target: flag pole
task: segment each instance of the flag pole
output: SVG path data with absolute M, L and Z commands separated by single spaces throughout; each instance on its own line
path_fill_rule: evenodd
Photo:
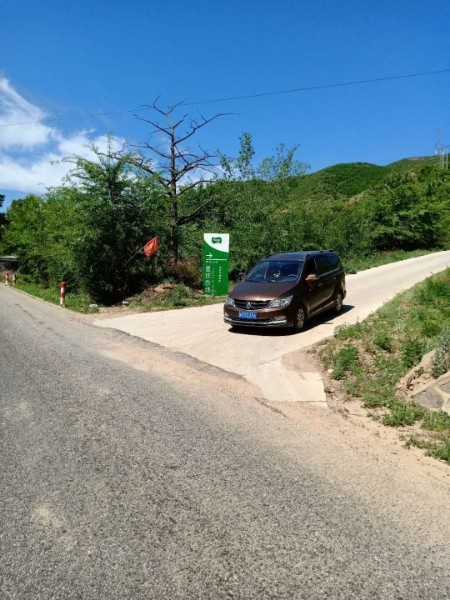
M 143 249 L 143 246 L 140 246 L 136 252 L 130 257 L 124 265 L 125 266 L 127 266 L 130 261 Z
M 143 244 L 145 245 L 139 247 L 135 253 L 128 259 L 124 265 L 125 268 L 128 264 L 140 251 L 145 249 L 146 244 Z M 156 239 L 157 242 L 157 236 L 153 236 L 152 240 Z

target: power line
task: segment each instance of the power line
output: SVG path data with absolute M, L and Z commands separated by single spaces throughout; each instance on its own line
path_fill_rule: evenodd
M 317 90 L 327 89 L 339 87 L 353 86 L 371 83 L 404 79 L 428 75 L 432 75 L 450 72 L 450 68 L 441 70 L 402 75 L 376 78 L 370 79 L 321 85 L 290 89 L 290 90 L 267 92 L 249 95 L 244 95 L 219 99 L 182 103 L 185 105 L 191 105 L 213 103 L 245 99 L 249 99 L 277 95 L 294 93 Z
M 93 113 L 82 115 L 74 115 L 54 117 L 44 117 L 40 119 L 28 121 L 17 122 L 0 124 L 0 128 L 5 127 L 13 126 L 26 125 L 37 123 L 44 121 L 49 122 L 53 122 L 65 120 L 74 119 L 91 118 L 108 116 L 122 114 L 130 113 L 134 113 L 145 109 L 143 108 L 138 108 L 136 109 L 131 109 L 98 113 Z
M 233 96 L 215 99 L 186 102 L 181 102 L 180 105 L 185 106 L 189 106 L 209 104 L 240 100 L 251 99 L 280 95 L 343 87 L 347 87 L 375 83 L 427 76 L 441 74 L 450 72 L 450 68 L 446 69 L 393 76 L 383 77 L 361 80 L 295 88 L 287 90 L 279 90 L 246 95 Z M 11 126 L 16 126 L 27 125 L 43 121 L 52 122 L 80 118 L 94 118 L 131 113 L 135 113 L 150 108 L 147 106 L 138 108 L 82 115 L 75 115 L 63 117 L 51 117 L 30 121 L 17 122 L 0 124 L 0 128 Z M 171 105 L 166 108 L 172 108 Z

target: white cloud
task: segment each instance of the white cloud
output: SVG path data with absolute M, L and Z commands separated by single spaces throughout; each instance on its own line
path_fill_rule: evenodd
M 42 122 L 46 117 L 45 113 L 37 106 L 30 103 L 13 88 L 7 79 L 0 77 L 0 189 L 4 191 L 11 190 L 17 195 L 29 193 L 44 193 L 47 188 L 60 185 L 63 178 L 74 165 L 59 162 L 64 158 L 75 154 L 94 160 L 95 156 L 88 147 L 94 145 L 105 150 L 109 141 L 106 135 L 95 135 L 94 130 L 80 130 L 69 133 L 63 132 L 56 127 L 46 125 Z M 119 145 L 123 140 L 116 140 Z
M 17 93 L 6 78 L 0 78 L 0 125 L 1 129 L 0 144 L 0 150 L 12 148 L 33 148 L 40 145 L 48 143 L 51 139 L 54 133 L 52 129 L 41 122 L 45 117 L 45 113 L 39 108 L 31 104 Z

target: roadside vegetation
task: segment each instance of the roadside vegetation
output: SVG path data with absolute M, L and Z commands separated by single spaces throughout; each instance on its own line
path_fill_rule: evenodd
M 35 282 L 28 276 L 18 273 L 15 285 L 13 286 L 17 289 L 48 302 L 60 305 L 60 286 L 44 286 Z M 71 292 L 66 295 L 65 300 L 65 307 L 70 310 L 83 313 L 88 312 L 98 312 L 98 306 L 93 303 L 89 296 L 78 293 Z M 3 279 L 5 272 L 1 272 Z M 9 285 L 13 285 L 10 278 Z
M 196 220 L 179 226 L 176 258 L 171 257 L 169 241 L 171 231 L 168 200 L 153 179 L 135 177 L 124 162 L 118 163 L 112 158 L 95 165 L 82 159 L 73 176 L 75 181 L 42 196 L 30 195 L 12 203 L 0 228 L 0 254 L 17 255 L 20 259 L 20 275 L 43 287 L 58 289 L 61 281 L 65 281 L 69 291 L 99 305 L 114 305 L 167 282 L 193 289 L 201 288 L 203 232 L 229 232 L 231 241 L 230 280 L 236 280 L 262 257 L 274 252 L 301 249 L 329 248 L 338 251 L 348 273 L 427 252 L 448 248 L 450 243 L 450 173 L 431 165 L 404 172 L 389 171 L 383 183 L 350 197 L 329 195 L 322 178 L 314 178 L 323 196 L 304 196 L 298 192 L 303 181 L 311 175 L 299 174 L 282 178 L 279 172 L 301 170 L 286 151 L 274 161 L 279 166 L 268 169 L 267 163 L 252 170 L 246 164 L 251 153 L 248 138 L 235 164 L 228 161 L 228 179 L 215 180 L 198 190 L 190 189 L 180 202 L 189 215 L 200 205 Z M 148 259 L 142 252 L 143 245 L 154 235 L 158 236 L 160 251 Z M 361 164 L 343 170 L 348 175 L 353 173 L 358 187 L 365 182 L 357 177 Z
M 144 290 L 112 305 L 107 306 L 95 303 L 87 293 L 78 293 L 66 285 L 65 308 L 82 313 L 93 313 L 105 311 L 112 308 L 125 310 L 148 312 L 198 306 L 225 302 L 225 296 L 204 295 L 201 283 L 199 276 L 196 283 L 185 284 L 169 277 L 160 283 L 149 286 Z M 362 270 L 416 257 L 432 252 L 431 250 L 417 250 L 412 252 L 403 251 L 387 252 L 374 255 L 369 257 L 353 260 L 344 265 L 346 273 L 355 273 Z M 33 278 L 19 272 L 16 277 L 15 288 L 51 303 L 60 305 L 60 282 L 53 285 L 45 285 L 35 282 Z M 232 289 L 238 280 L 230 280 L 228 288 Z M 6 269 L 0 272 L 0 277 L 5 280 Z M 11 276 L 12 272 L 10 269 L 10 285 L 12 285 Z
M 225 297 L 205 295 L 202 291 L 183 284 L 168 281 L 153 287 L 150 287 L 141 293 L 108 307 L 94 303 L 89 296 L 68 291 L 65 296 L 64 307 L 75 312 L 86 313 L 97 313 L 115 309 L 147 312 L 169 310 L 186 307 L 203 306 L 225 301 Z M 15 288 L 48 302 L 60 305 L 59 287 L 45 287 L 19 275 L 15 284 Z
M 70 174 L 59 187 L 52 188 L 42 195 L 31 194 L 13 202 L 6 213 L 0 213 L 0 254 L 19 256 L 20 275 L 45 288 L 56 289 L 63 280 L 71 294 L 89 299 L 89 304 L 111 306 L 138 296 L 167 282 L 174 284 L 176 298 L 181 295 L 182 286 L 194 290 L 201 287 L 203 236 L 204 232 L 226 232 L 230 234 L 230 280 L 236 280 L 261 258 L 275 252 L 299 249 L 333 249 L 339 253 L 348 273 L 392 259 L 393 253 L 439 250 L 450 247 L 450 172 L 438 167 L 434 157 L 405 160 L 383 167 L 365 163 L 339 164 L 308 175 L 308 165 L 296 158 L 298 148 L 279 145 L 272 155 L 257 161 L 251 133 L 242 133 L 235 157 L 205 150 L 195 141 L 201 130 L 226 114 L 197 120 L 178 114 L 182 107 L 162 108 L 154 104 L 147 107 L 150 118 L 142 119 L 144 144 L 122 147 L 111 136 L 107 150 L 91 147 L 91 158 L 70 155 L 65 160 L 71 167 Z M 157 235 L 160 251 L 147 258 L 142 250 L 147 241 Z
M 430 410 L 409 400 L 408 393 L 415 380 L 425 382 L 435 379 L 450 370 L 450 269 L 426 280 L 409 291 L 400 294 L 363 322 L 338 328 L 332 340 L 328 340 L 317 347 L 317 352 L 328 372 L 327 392 L 338 399 L 342 409 L 346 403 L 356 401 L 362 405 L 370 416 L 387 426 L 400 428 L 406 444 L 423 448 L 431 455 L 450 464 L 450 416 L 447 412 Z

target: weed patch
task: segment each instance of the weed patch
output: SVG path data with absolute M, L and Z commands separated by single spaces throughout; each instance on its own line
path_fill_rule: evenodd
M 348 371 L 356 375 L 358 368 L 358 349 L 354 345 L 348 344 L 337 352 L 334 359 L 333 374 L 333 378 L 337 380 L 344 379 Z
M 443 272 L 429 278 L 414 288 L 398 295 L 362 323 L 337 328 L 333 339 L 326 342 L 319 347 L 318 354 L 324 365 L 332 369 L 329 387 L 333 389 L 332 380 L 340 381 L 339 387 L 340 395 L 350 399 L 358 399 L 366 409 L 375 411 L 374 417 L 379 417 L 378 409 L 387 409 L 381 420 L 385 426 L 416 429 L 420 426 L 421 436 L 411 435 L 407 443 L 424 449 L 431 455 L 450 463 L 450 415 L 443 412 L 433 412 L 424 407 L 407 401 L 408 391 L 400 397 L 396 386 L 414 368 L 422 374 L 426 364 L 428 378 L 437 377 L 450 370 L 450 268 Z M 435 349 L 433 361 L 422 362 L 423 355 Z
M 433 376 L 437 378 L 445 373 L 450 370 L 450 328 L 441 333 L 438 339 L 432 367 Z
M 446 440 L 441 443 L 433 441 L 426 440 L 415 437 L 411 437 L 407 442 L 406 446 L 414 446 L 425 450 L 427 455 L 435 458 L 444 462 L 450 463 L 450 441 Z
M 337 328 L 335 334 L 335 338 L 339 340 L 352 340 L 350 339 L 358 340 L 362 339 L 367 331 L 367 327 L 362 323 L 358 322 L 354 325 L 347 325 L 341 326 Z
M 392 349 L 393 342 L 391 336 L 385 331 L 379 331 L 375 333 L 373 341 L 376 346 L 383 350 L 390 352 Z
M 390 404 L 390 413 L 384 416 L 382 420 L 385 425 L 393 427 L 412 425 L 425 416 L 426 409 L 420 406 L 397 401 Z
M 450 433 L 450 415 L 442 411 L 437 412 L 428 412 L 425 416 L 422 424 L 422 428 L 426 430 L 433 431 Z
M 426 346 L 422 340 L 418 339 L 405 339 L 401 344 L 401 355 L 402 361 L 406 368 L 410 368 L 414 366 L 419 363 L 421 359 L 425 352 Z

